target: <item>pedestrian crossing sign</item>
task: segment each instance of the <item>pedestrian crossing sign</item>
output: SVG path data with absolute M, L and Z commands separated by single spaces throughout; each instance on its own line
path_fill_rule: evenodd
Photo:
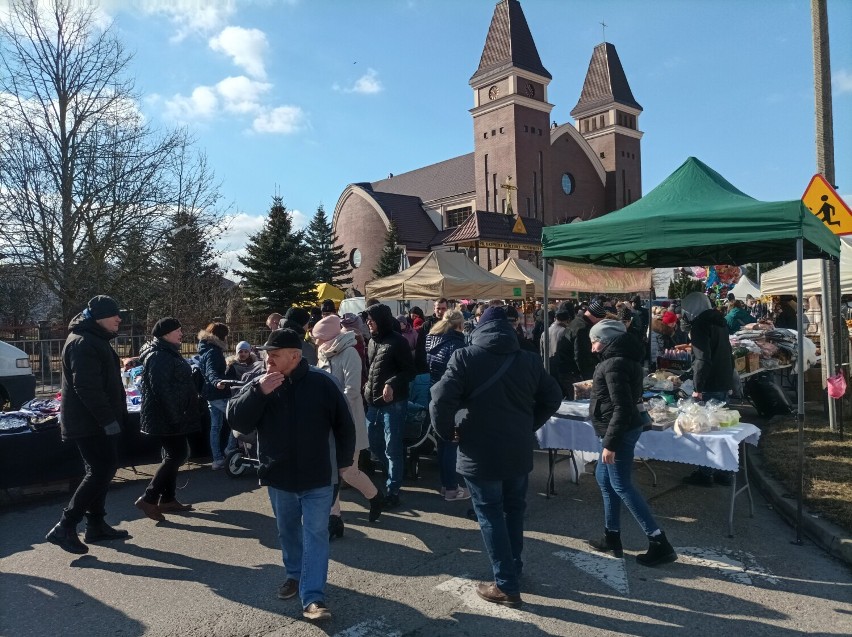
M 852 234 L 852 211 L 822 175 L 816 174 L 812 178 L 802 198 L 803 203 L 817 217 L 836 235 L 847 235 Z

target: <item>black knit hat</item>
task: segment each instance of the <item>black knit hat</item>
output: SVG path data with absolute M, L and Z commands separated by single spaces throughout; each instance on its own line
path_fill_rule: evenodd
M 605 318 L 607 313 L 607 298 L 598 296 L 594 298 L 589 302 L 587 311 L 593 316 L 597 318 Z
M 117 302 L 109 296 L 103 295 L 98 295 L 89 300 L 87 305 L 87 309 L 91 318 L 97 320 L 119 315 L 119 306 Z
M 304 342 L 304 337 L 299 335 L 296 331 L 289 329 L 279 329 L 271 332 L 270 336 L 265 344 L 256 348 L 259 350 L 274 350 L 287 348 L 294 349 L 301 349 Z
M 310 313 L 306 310 L 302 308 L 291 307 L 287 311 L 284 317 L 285 321 L 290 321 L 300 326 L 303 326 L 309 323 L 311 319 Z
M 174 317 L 164 317 L 157 321 L 152 330 L 152 336 L 159 338 L 181 327 L 181 323 Z
M 559 305 L 556 311 L 555 316 L 557 320 L 567 320 L 573 318 L 574 314 L 574 309 L 573 304 L 569 301 L 565 301 Z
M 321 309 L 322 312 L 331 313 L 336 313 L 336 307 L 334 301 L 330 299 L 327 299 L 322 302 Z
M 479 325 L 496 320 L 506 320 L 507 316 L 505 308 L 501 306 L 490 307 L 484 311 L 479 320 Z

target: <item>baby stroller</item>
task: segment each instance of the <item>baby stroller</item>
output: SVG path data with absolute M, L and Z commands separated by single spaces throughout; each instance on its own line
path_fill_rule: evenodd
M 419 479 L 419 463 L 421 456 L 434 453 L 437 447 L 436 441 L 431 426 L 431 421 L 428 408 L 429 400 L 430 379 L 428 374 L 422 374 L 415 377 L 410 386 L 408 406 L 403 433 L 403 442 L 406 459 L 405 465 L 407 475 L 415 479 Z
M 236 434 L 235 436 L 238 442 L 238 448 L 228 454 L 226 458 L 225 471 L 230 478 L 236 478 L 246 473 L 248 467 L 259 467 L 259 460 L 257 454 L 257 435 L 255 431 L 249 434 Z

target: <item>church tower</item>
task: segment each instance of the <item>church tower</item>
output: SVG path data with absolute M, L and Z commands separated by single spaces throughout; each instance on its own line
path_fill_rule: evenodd
M 474 93 L 474 107 L 471 111 L 474 123 L 474 143 L 476 202 L 477 211 L 507 212 L 510 193 L 513 210 L 518 216 L 543 219 L 546 204 L 545 194 L 550 192 L 546 179 L 550 172 L 550 113 L 553 106 L 547 102 L 547 87 L 553 77 L 543 66 L 524 15 L 518 0 L 500 0 L 495 9 L 478 68 L 469 81 Z M 509 177 L 516 190 L 503 188 Z
M 611 211 L 621 208 L 641 198 L 641 162 L 640 141 L 643 134 L 638 128 L 638 119 L 643 109 L 634 98 L 615 48 L 612 44 L 605 42 L 595 47 L 586 76 L 580 99 L 570 114 L 575 120 L 577 129 L 594 150 L 606 172 L 606 210 Z

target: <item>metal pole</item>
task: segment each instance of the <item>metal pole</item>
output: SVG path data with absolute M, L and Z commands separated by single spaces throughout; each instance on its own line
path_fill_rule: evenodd
M 824 259 L 821 264 L 822 300 L 821 306 L 822 318 L 822 333 L 820 341 L 821 349 L 821 373 L 823 381 L 835 373 L 836 362 L 835 357 L 836 352 L 833 341 L 831 308 L 836 305 L 828 301 L 832 294 L 830 270 L 832 266 L 831 262 Z M 826 397 L 829 421 L 829 427 L 831 431 L 836 431 L 836 401 L 830 397 Z
M 548 290 L 549 286 L 548 267 L 548 262 L 547 258 L 543 258 L 543 282 L 544 286 L 543 297 L 543 319 L 544 329 L 542 335 L 544 342 L 544 365 L 545 369 L 549 374 L 550 370 L 549 359 L 550 345 L 549 341 L 548 306 Z
M 796 528 L 796 544 L 802 544 L 802 511 L 804 492 L 804 368 L 803 321 L 803 238 L 799 237 L 796 243 L 797 273 L 797 297 L 798 301 L 797 316 L 797 411 L 798 469 Z

